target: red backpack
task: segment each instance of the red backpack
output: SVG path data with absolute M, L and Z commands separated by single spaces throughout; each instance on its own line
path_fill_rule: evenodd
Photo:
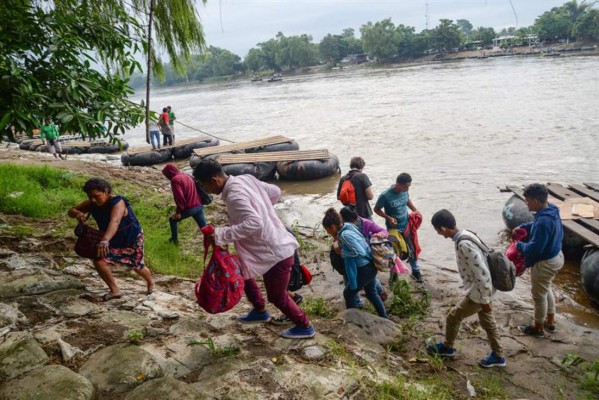
M 211 314 L 221 313 L 227 311 L 235 306 L 240 300 L 244 292 L 244 286 L 245 282 L 241 272 L 241 264 L 239 258 L 235 255 L 229 253 L 228 249 L 216 245 L 212 245 L 212 255 L 209 263 L 206 265 L 206 259 L 210 245 L 209 241 L 205 240 L 204 243 L 205 252 L 204 259 L 204 271 L 201 277 L 195 285 L 195 293 L 198 304 L 207 312 Z
M 356 197 L 355 188 L 352 182 L 353 174 L 348 173 L 344 178 L 338 195 L 338 199 L 342 204 L 346 206 L 351 205 L 356 205 Z

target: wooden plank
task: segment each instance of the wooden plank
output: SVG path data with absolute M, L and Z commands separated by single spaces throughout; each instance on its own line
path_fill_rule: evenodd
M 191 138 L 192 139 L 178 140 L 174 145 L 166 146 L 161 146 L 161 149 L 170 149 L 180 147 L 194 143 L 206 141 L 206 142 L 211 140 L 211 138 L 206 136 L 207 137 Z M 133 155 L 152 151 L 153 149 L 150 145 L 145 147 L 137 148 L 128 150 L 127 152 L 129 155 Z
M 599 232 L 599 220 L 587 218 L 582 218 L 578 220 L 579 223 L 585 226 L 590 229 L 595 230 L 598 234 Z
M 573 185 L 569 185 L 569 188 L 580 195 L 582 195 L 590 198 L 598 202 L 599 202 L 599 191 L 596 191 L 588 188 L 582 185 L 576 184 L 571 184 Z
M 575 234 L 579 236 L 584 240 L 592 244 L 597 247 L 599 247 L 599 235 L 594 233 L 588 229 L 579 224 L 575 221 L 571 220 L 562 221 L 563 226 L 570 231 Z
M 548 183 L 546 187 L 550 193 L 561 200 L 565 200 L 569 198 L 573 198 L 580 197 L 580 195 L 573 191 L 557 183 Z
M 523 192 L 523 188 L 518 186 L 506 186 L 508 187 L 505 187 L 522 200 L 524 200 Z
M 328 150 L 323 149 L 321 150 L 289 151 L 254 153 L 232 154 L 223 154 L 217 158 L 218 162 L 222 164 L 251 163 L 264 162 L 294 161 L 299 160 L 317 160 L 330 158 Z
M 248 141 L 225 145 L 215 146 L 199 149 L 195 149 L 194 153 L 199 156 L 205 156 L 213 154 L 223 153 L 242 150 L 257 147 L 288 142 L 293 139 L 280 135 L 277 136 L 266 137 L 262 138 Z
M 588 183 L 584 183 L 584 185 L 591 189 L 596 190 L 594 191 L 599 191 L 599 183 L 592 183 L 586 182 Z

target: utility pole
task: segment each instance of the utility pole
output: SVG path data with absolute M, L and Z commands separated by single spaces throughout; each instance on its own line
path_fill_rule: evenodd
M 150 0 L 150 6 L 148 22 L 147 54 L 147 65 L 146 88 L 146 108 L 145 113 L 146 119 L 145 123 L 146 127 L 146 141 L 149 145 L 150 141 L 150 100 L 151 72 L 152 66 L 151 62 L 152 44 L 152 34 L 153 16 L 155 5 L 155 0 Z

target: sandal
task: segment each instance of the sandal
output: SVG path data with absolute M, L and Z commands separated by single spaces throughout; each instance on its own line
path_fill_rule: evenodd
M 115 299 L 119 299 L 123 296 L 121 294 L 117 295 L 113 295 L 112 293 L 108 292 L 101 297 L 102 301 L 105 302 Z

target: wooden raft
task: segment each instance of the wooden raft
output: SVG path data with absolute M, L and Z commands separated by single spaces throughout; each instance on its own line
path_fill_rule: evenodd
M 548 183 L 547 188 L 550 194 L 548 201 L 559 207 L 561 220 L 564 227 L 584 240 L 599 248 L 599 184 L 589 183 L 568 185 L 567 187 L 557 183 Z M 524 201 L 523 188 L 514 186 L 507 186 L 507 190 L 510 191 Z
M 331 158 L 327 149 L 320 150 L 289 151 L 273 152 L 252 153 L 232 154 L 224 154 L 218 157 L 217 159 L 220 164 L 254 163 L 265 162 L 295 161 L 304 160 L 318 160 Z
M 195 154 L 201 157 L 209 155 L 244 150 L 252 148 L 270 145 L 288 142 L 294 139 L 279 135 L 277 136 L 272 136 L 248 141 L 225 145 L 214 146 L 206 148 L 197 149 L 193 150 Z
M 199 142 L 205 141 L 209 141 L 212 139 L 209 137 L 200 137 L 196 138 L 181 140 L 177 140 L 174 145 L 162 146 L 161 144 L 161 149 L 170 149 L 180 147 Z M 133 155 L 153 151 L 153 148 L 150 146 L 146 146 L 146 147 L 131 149 L 126 152 L 130 155 Z

